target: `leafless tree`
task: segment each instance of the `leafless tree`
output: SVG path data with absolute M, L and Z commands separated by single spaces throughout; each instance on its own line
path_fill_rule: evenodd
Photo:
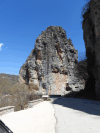
M 82 61 L 86 59 L 87 59 L 86 54 L 86 52 L 80 51 L 78 57 L 78 62 Z

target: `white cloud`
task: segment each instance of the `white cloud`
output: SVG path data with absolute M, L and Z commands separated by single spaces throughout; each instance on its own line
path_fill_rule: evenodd
M 1 52 L 1 48 L 3 44 L 4 43 L 0 43 L 0 50 Z

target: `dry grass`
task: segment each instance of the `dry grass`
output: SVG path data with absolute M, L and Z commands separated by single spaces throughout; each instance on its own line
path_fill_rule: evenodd
M 15 85 L 17 83 L 18 79 L 18 75 L 2 74 L 0 74 L 0 93 L 7 94 L 9 94 L 9 89 Z
M 10 93 L 6 95 L 2 95 L 0 97 L 0 107 L 11 106 L 15 106 L 15 111 L 23 110 L 27 106 L 29 101 L 38 99 L 41 97 L 37 95 L 36 95 L 34 91 L 34 89 L 37 89 L 36 85 L 33 89 L 32 85 L 28 86 L 24 84 L 17 83 L 6 91 L 8 92 L 6 93 Z M 2 89 L 2 94 L 3 94 L 3 90 Z
M 31 82 L 28 86 L 28 88 L 30 91 L 34 90 L 38 91 L 38 89 L 37 85 L 35 85 L 32 83 Z
M 49 98 L 47 98 L 47 101 L 51 101 L 51 99 Z

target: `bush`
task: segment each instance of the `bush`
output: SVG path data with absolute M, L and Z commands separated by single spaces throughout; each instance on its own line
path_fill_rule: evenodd
M 28 102 L 36 99 L 39 99 L 40 97 L 34 93 L 34 90 L 30 91 L 28 88 L 28 86 L 24 84 L 16 83 L 14 86 L 9 89 L 9 96 L 5 95 L 6 96 L 3 95 L 1 99 L 0 97 L 0 107 L 11 106 L 15 106 L 15 111 L 23 110 L 28 104 Z
M 35 100 L 40 98 L 39 97 L 38 95 L 37 95 L 33 92 L 29 93 L 31 94 L 28 94 L 26 99 L 29 101 Z
M 30 83 L 29 85 L 28 83 L 28 88 L 30 91 L 35 90 L 39 91 L 37 90 L 39 90 L 38 86 L 33 84 L 34 83 Z
M 49 98 L 47 98 L 47 101 L 51 101 L 51 99 Z

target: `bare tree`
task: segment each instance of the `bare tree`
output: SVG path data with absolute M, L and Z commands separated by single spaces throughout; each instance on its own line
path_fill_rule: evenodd
M 87 61 L 86 52 L 84 52 L 80 51 L 79 53 L 78 62 L 76 66 L 75 71 L 76 76 L 82 78 L 86 83 L 87 77 L 88 79 L 87 65 Z
M 81 14 L 82 19 L 84 15 L 84 14 L 89 11 L 90 7 L 90 0 L 87 0 L 87 3 L 83 6 Z
M 86 52 L 80 51 L 78 55 L 78 62 L 82 61 L 86 59 L 87 59 L 86 54 Z

